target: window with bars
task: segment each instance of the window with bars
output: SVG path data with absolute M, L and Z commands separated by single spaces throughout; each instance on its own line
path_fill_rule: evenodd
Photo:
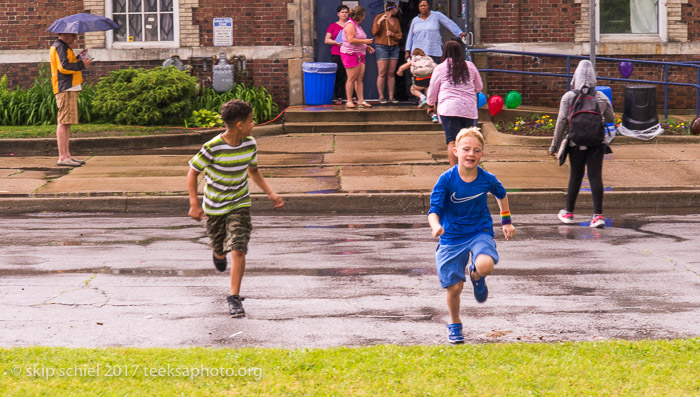
M 112 19 L 121 27 L 113 32 L 113 42 L 173 42 L 175 34 L 174 0 L 112 0 Z

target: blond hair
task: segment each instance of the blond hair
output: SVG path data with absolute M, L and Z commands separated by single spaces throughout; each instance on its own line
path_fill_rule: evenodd
M 483 136 L 478 127 L 471 127 L 467 128 L 462 128 L 456 137 L 455 142 L 455 147 L 463 137 L 471 136 L 476 137 L 479 141 L 482 147 L 484 147 L 485 141 Z

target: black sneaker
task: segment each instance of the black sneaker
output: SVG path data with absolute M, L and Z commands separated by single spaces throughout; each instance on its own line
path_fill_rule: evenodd
M 232 318 L 245 317 L 245 312 L 241 302 L 246 299 L 237 295 L 229 295 L 227 299 L 229 306 L 229 311 Z
M 226 270 L 227 266 L 227 258 L 225 257 L 221 259 L 218 259 L 214 254 L 213 256 L 213 262 L 215 267 L 219 272 L 223 272 Z

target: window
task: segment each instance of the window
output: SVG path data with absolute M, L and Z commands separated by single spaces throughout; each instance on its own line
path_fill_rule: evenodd
M 600 34 L 634 34 L 659 35 L 659 9 L 657 0 L 599 0 L 599 30 Z
M 110 45 L 117 47 L 129 47 L 133 46 L 144 47 L 171 47 L 179 45 L 177 38 L 179 33 L 177 22 L 178 18 L 177 5 L 177 0 L 107 0 L 107 14 L 121 27 L 107 34 Z

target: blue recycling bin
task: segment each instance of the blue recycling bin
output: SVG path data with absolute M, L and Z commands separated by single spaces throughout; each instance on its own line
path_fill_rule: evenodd
M 601 92 L 605 94 L 608 98 L 610 100 L 611 106 L 613 105 L 612 92 L 611 87 L 607 86 L 596 86 L 596 90 Z M 609 132 L 610 131 L 614 131 L 615 127 L 614 122 L 612 123 L 606 123 Z
M 306 105 L 324 105 L 332 103 L 334 91 L 335 77 L 337 66 L 335 63 L 320 62 L 303 62 L 302 67 L 304 75 L 304 92 Z

